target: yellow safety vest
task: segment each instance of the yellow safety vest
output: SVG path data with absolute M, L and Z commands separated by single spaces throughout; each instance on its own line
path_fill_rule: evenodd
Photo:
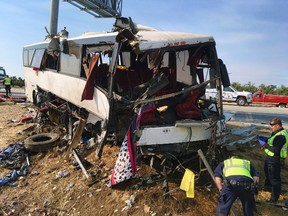
M 223 173 L 224 177 L 237 176 L 245 176 L 249 178 L 253 179 L 250 173 L 250 161 L 242 159 L 236 158 L 231 158 L 226 160 L 225 159 L 224 164 Z
M 282 148 L 280 152 L 280 157 L 284 159 L 287 157 L 288 140 L 288 135 L 287 131 L 283 129 L 283 130 L 280 131 L 269 138 L 267 144 L 272 147 L 273 146 L 273 142 L 276 136 L 281 135 L 285 136 L 286 140 L 286 141 Z M 274 156 L 274 152 L 270 151 L 269 149 L 265 148 L 265 153 L 269 156 L 273 157 Z
M 10 77 L 6 77 L 4 80 L 4 85 L 11 85 L 11 78 Z

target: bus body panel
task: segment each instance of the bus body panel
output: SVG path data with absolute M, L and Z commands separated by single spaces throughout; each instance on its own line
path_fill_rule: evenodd
M 107 119 L 109 114 L 109 103 L 107 98 L 105 94 L 98 89 L 94 87 L 94 93 L 93 100 L 85 100 L 81 101 L 81 97 L 86 83 L 86 80 L 76 77 L 68 76 L 64 74 L 59 73 L 50 71 L 34 71 L 26 67 L 24 71 L 26 86 L 26 90 L 25 90 L 28 101 L 33 101 L 33 90 L 36 91 L 36 85 L 45 90 L 54 94 L 67 101 L 79 106 L 79 107 L 83 107 L 101 119 Z
M 211 128 L 208 122 L 204 123 L 200 123 L 196 121 L 184 122 L 179 121 L 173 126 L 160 127 L 154 128 L 152 127 L 148 128 L 144 128 L 141 132 L 141 138 L 137 142 L 138 146 L 161 145 L 169 144 L 173 143 L 175 144 L 179 143 L 194 142 L 204 140 L 209 140 L 211 136 Z M 193 134 L 190 132 L 193 131 Z

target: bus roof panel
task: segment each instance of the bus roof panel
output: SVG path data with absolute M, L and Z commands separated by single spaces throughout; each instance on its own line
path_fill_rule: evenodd
M 155 49 L 166 47 L 178 46 L 185 45 L 191 45 L 195 44 L 211 42 L 215 42 L 213 37 L 208 35 L 200 34 L 195 34 L 180 32 L 175 32 L 153 31 L 142 31 L 137 34 L 140 38 L 139 46 L 140 50 Z
M 138 44 L 141 51 L 153 49 L 159 49 L 167 47 L 172 47 L 189 45 L 198 44 L 202 43 L 215 42 L 213 37 L 209 35 L 200 34 L 196 34 L 181 32 L 176 32 L 154 31 L 139 31 L 137 34 Z M 69 38 L 68 41 L 73 41 L 77 44 L 96 44 L 103 43 L 114 44 L 118 32 L 104 33 L 106 32 L 100 33 L 94 33 L 90 32 L 92 33 L 87 33 L 82 35 L 78 37 Z M 23 47 L 26 48 L 30 48 L 34 47 L 41 48 L 46 48 L 50 44 L 46 41 L 30 45 Z

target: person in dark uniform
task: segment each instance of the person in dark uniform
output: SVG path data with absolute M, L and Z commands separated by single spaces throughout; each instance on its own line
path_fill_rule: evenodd
M 230 210 L 234 201 L 238 198 L 240 199 L 242 204 L 243 210 L 245 216 L 254 216 L 255 204 L 254 193 L 256 185 L 259 183 L 259 173 L 250 163 L 250 161 L 242 159 L 236 157 L 232 157 L 219 164 L 214 171 L 215 182 L 220 192 L 220 194 L 218 202 L 218 206 L 216 212 L 216 216 L 225 216 L 229 215 Z
M 270 121 L 270 125 L 272 130 L 272 134 L 268 139 L 266 144 L 262 147 L 266 154 L 266 158 L 264 166 L 264 170 L 266 179 L 265 180 L 264 189 L 272 189 L 270 198 L 269 202 L 277 202 L 279 198 L 281 191 L 281 178 L 280 176 L 281 164 L 284 165 L 284 161 L 287 156 L 288 134 L 286 130 L 282 126 L 282 121 L 278 118 L 274 118 Z
M 10 75 L 6 75 L 5 79 L 3 81 L 4 86 L 5 84 L 6 96 L 6 97 L 11 96 L 11 85 L 13 85 L 12 80 L 9 76 Z

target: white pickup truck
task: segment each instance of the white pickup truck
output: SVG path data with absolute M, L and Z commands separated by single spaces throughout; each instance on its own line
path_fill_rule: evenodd
M 244 105 L 252 103 L 252 93 L 250 92 L 242 91 L 238 91 L 234 88 L 232 86 L 224 87 L 224 89 L 222 85 L 222 100 L 228 102 L 235 102 L 240 106 L 244 106 Z M 208 99 L 212 99 L 217 98 L 217 90 L 214 88 L 206 88 L 205 98 Z

